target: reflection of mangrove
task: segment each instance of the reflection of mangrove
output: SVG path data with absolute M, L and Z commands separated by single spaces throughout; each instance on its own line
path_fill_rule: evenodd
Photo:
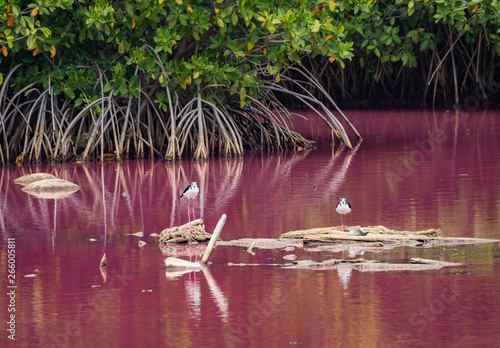
M 133 223 L 144 226 L 144 218 L 152 207 L 163 210 L 161 215 L 167 217 L 164 226 L 173 226 L 179 216 L 180 204 L 187 204 L 178 199 L 186 184 L 194 180 L 198 181 L 200 189 L 197 206 L 200 210 L 199 216 L 203 217 L 210 196 L 210 202 L 220 211 L 227 211 L 241 200 L 242 192 L 247 190 L 243 178 L 244 167 L 247 162 L 251 168 L 259 160 L 261 169 L 254 173 L 265 182 L 269 193 L 282 194 L 289 189 L 284 183 L 294 178 L 296 167 L 310 156 L 311 151 L 299 151 L 297 152 L 279 152 L 272 156 L 266 154 L 252 155 L 246 158 L 231 158 L 205 162 L 190 162 L 188 166 L 177 162 L 170 163 L 154 160 L 134 161 L 123 163 L 90 164 L 86 165 L 63 164 L 49 167 L 48 173 L 60 179 L 71 180 L 78 174 L 78 184 L 85 188 L 84 193 L 73 195 L 65 199 L 65 208 L 77 211 L 84 207 L 90 216 L 97 218 L 102 217 L 106 234 L 109 228 L 116 230 L 117 215 L 125 212 L 133 219 Z M 325 194 L 333 194 L 342 182 L 353 155 L 341 151 L 332 151 L 332 157 L 320 167 L 311 182 L 331 182 Z M 46 213 L 53 208 L 40 202 L 28 201 L 28 211 L 36 219 L 49 226 Z M 5 175 L 15 172 L 17 177 L 37 170 L 38 166 L 27 164 L 13 171 L 2 167 L 2 175 L 10 181 Z M 3 212 L 8 212 L 8 206 L 5 201 L 0 203 Z M 2 219 L 11 219 L 7 214 L 2 214 Z M 345 158 L 337 169 L 337 163 L 341 158 Z M 8 187 L 3 187 L 3 192 L 8 193 Z M 158 191 L 158 187 L 166 188 Z

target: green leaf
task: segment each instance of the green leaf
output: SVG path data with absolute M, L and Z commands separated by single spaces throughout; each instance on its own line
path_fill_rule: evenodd
M 33 36 L 35 35 L 30 35 L 27 40 L 27 45 L 28 49 L 32 49 L 35 44 L 36 40 L 37 39 Z
M 320 22 L 318 21 L 320 20 L 315 20 L 315 22 L 311 30 L 311 32 L 316 33 L 314 32 L 318 32 L 321 26 Z
M 64 93 L 69 97 L 72 99 L 76 98 L 75 97 L 75 95 L 73 91 L 70 87 L 65 87 L 64 89 Z

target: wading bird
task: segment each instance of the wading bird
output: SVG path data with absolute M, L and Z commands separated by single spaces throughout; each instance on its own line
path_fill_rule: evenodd
M 189 185 L 187 187 L 181 195 L 180 198 L 185 197 L 188 199 L 188 221 L 191 222 L 190 215 L 189 206 L 189 202 L 192 198 L 193 200 L 193 220 L 195 219 L 194 208 L 195 203 L 194 199 L 195 199 L 199 192 L 199 189 L 197 185 L 197 182 L 194 181 Z
M 340 202 L 337 204 L 336 209 L 337 213 L 341 214 L 342 229 L 344 232 L 344 228 L 342 216 L 351 212 L 351 206 L 346 200 L 346 198 L 340 198 Z

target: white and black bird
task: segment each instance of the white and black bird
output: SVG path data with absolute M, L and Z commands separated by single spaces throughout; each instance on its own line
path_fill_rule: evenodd
M 337 204 L 336 208 L 337 214 L 338 212 L 341 216 L 342 228 L 343 231 L 344 229 L 344 228 L 342 216 L 351 212 L 351 206 L 346 200 L 346 198 L 340 198 L 340 202 Z
M 197 182 L 194 181 L 189 185 L 187 187 L 181 195 L 180 198 L 185 197 L 188 199 L 188 218 L 189 222 L 191 222 L 190 218 L 189 203 L 192 198 L 193 202 L 193 220 L 195 219 L 194 208 L 195 203 L 194 199 L 195 199 L 199 192 L 199 189 L 197 185 Z
M 368 233 L 369 232 L 364 229 L 365 228 L 361 228 L 349 227 L 348 234 L 350 236 L 366 236 Z

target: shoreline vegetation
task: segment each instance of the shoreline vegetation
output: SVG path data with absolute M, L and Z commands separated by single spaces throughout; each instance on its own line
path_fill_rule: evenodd
M 465 108 L 487 107 L 489 102 L 499 98 L 498 69 L 500 49 L 500 4 L 498 0 L 418 0 L 404 1 L 340 0 L 319 1 L 303 0 L 291 2 L 231 0 L 137 0 L 109 1 L 105 0 L 13 1 L 0 0 L 0 164 L 106 160 L 162 157 L 171 162 L 187 156 L 203 161 L 211 156 L 242 156 L 245 151 L 310 149 L 314 145 L 293 129 L 293 119 L 300 116 L 290 111 L 290 107 L 308 108 L 331 129 L 332 141 L 353 149 L 350 138 L 363 139 L 339 107 L 448 106 L 458 105 Z

